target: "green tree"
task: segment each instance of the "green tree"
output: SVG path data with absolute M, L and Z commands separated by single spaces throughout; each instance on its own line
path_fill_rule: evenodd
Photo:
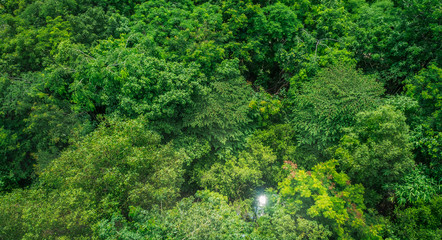
M 129 222 L 117 215 L 110 219 L 101 221 L 97 232 L 100 239 L 175 239 L 179 238 L 194 239 L 237 239 L 246 238 L 252 235 L 252 224 L 248 223 L 241 219 L 232 207 L 228 205 L 226 197 L 218 193 L 207 191 L 199 191 L 195 196 L 183 199 L 172 209 L 162 212 L 156 210 L 150 211 L 146 211 L 139 208 L 131 208 L 130 215 L 133 221 Z
M 78 188 L 89 193 L 101 206 L 104 212 L 119 209 L 126 211 L 129 204 L 147 207 L 157 203 L 166 206 L 172 204 L 179 193 L 179 188 L 182 183 L 182 165 L 187 156 L 182 152 L 174 152 L 171 144 L 160 145 L 160 136 L 146 129 L 142 119 L 123 121 L 110 121 L 102 124 L 100 128 L 82 141 L 77 143 L 72 149 L 66 151 L 41 174 L 41 181 L 44 187 L 65 189 Z
M 214 76 L 212 76 L 209 86 L 205 92 L 200 93 L 195 100 L 194 108 L 183 118 L 184 126 L 190 127 L 189 131 L 197 135 L 202 136 L 211 141 L 216 149 L 227 144 L 225 143 L 234 142 L 243 139 L 254 129 L 249 114 L 250 110 L 248 105 L 252 97 L 252 89 L 246 85 L 238 69 L 239 60 L 225 60 L 216 68 Z
M 22 235 L 17 238 L 46 239 L 69 238 L 90 238 L 99 219 L 111 217 L 115 213 L 122 214 L 127 217 L 129 212 L 129 206 L 136 206 L 150 209 L 157 205 L 160 209 L 173 206 L 179 194 L 183 178 L 182 164 L 186 161 L 187 155 L 182 151 L 176 151 L 171 143 L 164 145 L 160 144 L 161 136 L 151 131 L 147 130 L 143 119 L 124 121 L 110 120 L 100 125 L 98 129 L 62 153 L 60 157 L 54 160 L 41 172 L 38 185 L 31 189 L 18 191 L 2 196 L 0 200 L 2 208 L 0 219 L 4 220 L 0 225 L 0 238 L 8 238 L 7 236 Z
M 442 203 L 442 198 L 440 195 L 434 197 L 429 203 L 425 204 L 418 204 L 417 206 L 406 208 L 405 209 L 400 207 L 396 208 L 394 212 L 395 223 L 395 234 L 401 239 L 435 239 L 433 240 L 439 239 L 442 233 L 442 223 L 441 225 L 442 213 L 441 209 Z
M 415 205 L 428 203 L 431 200 L 438 194 L 440 195 L 442 189 L 440 183 L 438 183 L 432 178 L 428 176 L 424 173 L 425 167 L 423 166 L 417 166 L 409 173 L 403 176 L 400 183 L 397 183 L 391 186 L 395 193 L 394 197 L 398 204 L 402 206 L 408 203 Z
M 107 38 L 110 34 L 118 37 L 119 33 L 126 32 L 128 27 L 123 25 L 127 23 L 126 19 L 117 13 L 115 7 L 120 8 L 125 8 L 130 5 L 129 9 L 134 9 L 134 2 L 130 1 L 123 4 L 119 4 L 113 3 L 114 6 L 101 7 L 94 1 L 81 1 L 81 3 L 69 0 L 58 1 L 52 0 L 43 0 L 39 1 L 16 1 L 16 3 L 2 3 L 0 9 L 1 18 L 0 23 L 3 27 L 0 30 L 0 36 L 3 40 L 0 44 L 0 69 L 4 72 L 17 76 L 24 72 L 33 71 L 40 71 L 54 63 L 54 51 L 61 42 L 69 40 L 76 43 L 85 44 L 89 46 L 93 44 L 98 40 Z
M 5 75 L 0 78 L 0 120 L 1 138 L 0 143 L 2 147 L 0 162 L 0 180 L 1 184 L 0 191 L 9 190 L 13 188 L 29 185 L 33 176 L 33 165 L 36 161 L 29 154 L 36 149 L 32 145 L 28 135 L 24 131 L 26 124 L 24 120 L 31 111 L 32 104 L 35 99 L 32 95 L 33 89 L 36 80 L 33 76 L 25 75 L 19 78 L 15 78 Z
M 221 161 L 214 164 L 210 167 L 210 170 L 203 172 L 201 178 L 201 186 L 210 190 L 219 192 L 234 200 L 242 198 L 247 198 L 260 187 L 262 188 L 265 183 L 276 182 L 272 178 L 276 175 L 273 167 L 276 157 L 270 149 L 259 143 L 253 142 L 248 144 L 246 150 L 240 152 L 237 156 L 228 153 L 224 156 L 225 162 Z M 269 180 L 264 182 L 263 180 Z
M 352 65 L 347 65 L 339 64 L 329 68 L 323 69 L 309 82 L 304 83 L 299 91 L 295 91 L 289 100 L 290 107 L 288 115 L 297 135 L 296 140 L 301 150 L 306 152 L 306 154 L 312 154 L 317 158 L 321 158 L 324 154 L 324 150 L 338 142 L 343 135 L 344 128 L 353 126 L 356 122 L 355 116 L 358 112 L 372 109 L 380 103 L 380 96 L 383 92 L 381 85 L 377 82 L 373 76 L 364 75 L 359 71 L 355 70 Z M 311 168 L 318 160 L 317 160 L 301 167 Z
M 61 150 L 68 146 L 70 141 L 82 136 L 90 131 L 92 127 L 89 123 L 88 117 L 83 114 L 77 114 L 70 109 L 71 105 L 68 101 L 57 99 L 57 94 L 52 95 L 45 87 L 45 76 L 42 74 L 24 74 L 19 77 L 4 76 L 0 81 L 0 88 L 3 90 L 0 98 L 2 102 L 0 105 L 0 127 L 2 130 L 2 143 L 5 149 L 2 154 L 2 167 L 0 175 L 3 183 L 2 190 L 29 185 L 35 177 L 35 169 L 43 167 L 55 158 L 59 156 Z
M 419 1 L 415 0 L 405 1 L 396 1 L 385 0 L 381 1 L 376 1 L 370 5 L 362 5 L 355 16 L 357 25 L 354 36 L 354 41 L 348 45 L 353 51 L 360 67 L 369 73 L 380 74 L 380 79 L 384 82 L 388 92 L 393 94 L 401 91 L 403 86 L 402 82 L 407 78 L 411 77 L 422 69 L 427 67 L 434 63 L 439 64 L 441 55 L 440 40 L 440 28 L 441 8 L 439 2 L 434 0 L 429 0 Z
M 414 144 L 419 152 L 417 159 L 419 161 L 429 165 L 431 169 L 434 169 L 435 175 L 439 178 L 441 173 L 442 149 L 442 84 L 441 80 L 442 76 L 442 69 L 435 65 L 431 65 L 426 69 L 424 69 L 418 74 L 413 77 L 406 80 L 406 94 L 418 102 L 419 110 L 417 114 L 419 119 L 412 124 L 412 133 L 416 136 L 414 139 Z
M 367 189 L 367 197 L 372 204 L 378 203 L 380 197 L 386 193 L 385 187 L 389 184 L 397 183 L 403 175 L 411 171 L 414 165 L 411 152 L 412 146 L 410 142 L 409 130 L 402 112 L 389 105 L 384 105 L 373 111 L 366 111 L 358 113 L 356 117 L 356 123 L 353 128 L 349 128 L 346 135 L 342 138 L 340 144 L 335 153 L 340 162 L 341 168 L 346 171 L 352 180 L 356 183 L 363 184 Z
M 153 57 L 155 49 L 143 48 L 144 41 L 148 40 L 151 36 L 134 36 L 134 47 L 127 47 L 128 42 L 133 40 L 128 36 L 120 39 L 103 41 L 79 68 L 74 75 L 74 81 L 70 86 L 73 101 L 78 111 L 87 111 L 93 114 L 120 114 L 130 117 L 135 117 L 143 113 L 150 121 L 153 128 L 163 133 L 176 136 L 185 130 L 187 134 L 194 134 L 208 139 L 213 146 L 217 148 L 229 141 L 237 141 L 245 136 L 250 122 L 248 105 L 253 91 L 247 86 L 238 69 L 238 60 L 225 60 L 215 66 L 210 75 L 205 75 L 200 66 L 194 63 L 189 64 L 165 61 Z
M 70 38 L 71 32 L 69 23 L 63 20 L 60 16 L 52 18 L 48 16 L 45 20 L 45 26 L 40 28 L 26 27 L 26 22 L 23 18 L 9 16 L 4 19 L 9 22 L 1 23 L 7 26 L 0 31 L 0 35 L 5 40 L 0 43 L 0 53 L 2 57 L 0 63 L 0 68 L 3 72 L 11 74 L 16 76 L 23 72 L 34 71 L 38 71 L 52 63 L 51 55 L 59 43 Z
M 329 239 L 333 234 L 330 228 L 316 220 L 307 218 L 298 212 L 293 210 L 284 199 L 281 194 L 277 194 L 276 191 L 270 188 L 266 191 L 265 195 L 268 199 L 267 205 L 263 206 L 256 205 L 256 208 L 260 208 L 256 218 L 256 224 L 257 222 L 256 230 L 259 236 L 263 239 L 282 239 L 284 240 L 295 239 L 299 240 L 304 239 L 313 239 L 317 240 L 322 239 Z
M 93 224 L 97 219 L 100 214 L 89 194 L 79 189 L 73 189 L 66 191 L 56 191 L 41 189 L 33 189 L 23 190 L 19 189 L 0 197 L 1 207 L 0 219 L 3 221 L 0 224 L 0 237 L 3 239 L 50 239 L 69 238 L 73 239 L 84 238 L 92 234 L 91 228 Z
M 376 226 L 367 226 L 364 219 L 363 212 L 365 208 L 363 195 L 365 190 L 361 184 L 352 185 L 349 176 L 342 172 L 337 172 L 336 168 L 337 160 L 331 160 L 326 162 L 318 164 L 310 171 L 298 169 L 296 164 L 289 161 L 283 167 L 289 171 L 289 176 L 279 184 L 280 193 L 282 200 L 285 204 L 289 212 L 310 220 L 314 220 L 326 226 L 330 226 L 335 238 L 342 239 L 365 238 L 381 239 L 378 235 L 378 230 Z

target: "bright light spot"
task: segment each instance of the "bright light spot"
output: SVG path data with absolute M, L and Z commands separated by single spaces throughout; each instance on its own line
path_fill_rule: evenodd
M 260 195 L 262 196 L 259 196 L 258 200 L 259 206 L 264 206 L 267 202 L 267 197 L 264 195 Z

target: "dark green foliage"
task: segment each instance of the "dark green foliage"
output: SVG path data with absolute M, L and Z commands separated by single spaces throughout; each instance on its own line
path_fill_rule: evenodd
M 360 67 L 371 73 L 378 73 L 383 82 L 387 83 L 386 87 L 389 93 L 395 93 L 400 92 L 402 87 L 402 81 L 418 72 L 423 68 L 427 67 L 433 62 L 440 65 L 441 48 L 440 46 L 441 38 L 440 29 L 441 9 L 440 2 L 436 0 L 428 0 L 420 1 L 416 0 L 406 1 L 396 1 L 385 0 L 377 1 L 370 5 L 363 5 L 357 12 L 357 25 L 355 37 L 356 41 L 351 44 L 350 48 L 354 49 Z
M 114 8 L 107 5 L 103 11 L 103 7 L 95 6 L 95 3 L 86 1 L 85 5 L 79 4 L 74 1 L 68 0 L 63 1 L 45 0 L 40 1 L 35 1 L 26 5 L 22 2 L 17 5 L 10 5 L 11 9 L 1 14 L 0 23 L 2 27 L 0 30 L 0 36 L 2 40 L 0 44 L 0 67 L 1 71 L 14 75 L 18 75 L 23 72 L 34 71 L 40 71 L 52 64 L 55 50 L 60 43 L 70 40 L 70 41 L 89 45 L 100 39 L 105 39 L 110 34 L 117 35 L 123 31 L 120 26 L 124 24 L 121 15 L 113 12 Z M 118 8 L 122 8 L 128 12 L 134 8 L 134 2 L 130 1 L 125 4 L 117 3 L 112 3 Z
M 290 99 L 290 121 L 295 129 L 296 139 L 301 151 L 304 151 L 306 155 L 313 155 L 313 158 L 320 158 L 324 154 L 322 151 L 334 144 L 342 137 L 344 128 L 353 126 L 355 122 L 355 114 L 361 111 L 372 109 L 379 104 L 381 95 L 383 90 L 380 84 L 376 82 L 372 76 L 366 76 L 355 70 L 353 66 L 339 64 L 332 67 L 321 70 L 316 77 L 302 85 L 301 89 L 293 93 L 293 99 Z M 310 168 L 316 163 L 314 162 L 302 164 L 302 167 Z
M 3 90 L 0 96 L 2 103 L 0 106 L 0 126 L 2 139 L 1 143 L 4 147 L 2 152 L 0 178 L 2 183 L 1 190 L 8 190 L 12 187 L 23 186 L 30 184 L 31 178 L 35 177 L 34 170 L 37 168 L 44 168 L 50 161 L 59 156 L 61 150 L 68 146 L 70 139 L 75 139 L 90 131 L 91 127 L 87 116 L 72 112 L 68 101 L 61 101 L 46 92 L 44 85 L 44 76 L 39 74 L 25 74 L 19 77 L 12 77 L 6 76 L 1 78 L 0 87 Z
M 70 28 L 69 23 L 63 20 L 60 16 L 53 18 L 48 16 L 45 20 L 45 26 L 40 28 L 32 28 L 28 29 L 21 26 L 26 24 L 21 22 L 10 16 L 1 19 L 0 21 L 2 21 L 10 19 L 10 23 L 4 22 L 0 24 L 7 26 L 1 30 L 0 35 L 3 40 L 0 44 L 0 53 L 2 57 L 0 61 L 0 68 L 3 72 L 18 76 L 21 72 L 36 71 L 41 70 L 52 62 L 51 55 L 59 43 L 70 38 Z
M 136 12 L 133 16 L 134 19 L 133 32 L 145 34 L 147 31 L 152 37 L 152 41 L 159 46 L 159 57 L 172 61 L 191 63 L 196 63 L 202 66 L 201 70 L 206 74 L 210 75 L 215 68 L 217 63 L 221 63 L 225 56 L 225 49 L 221 46 L 228 38 L 222 24 L 222 16 L 219 11 L 219 6 L 208 4 L 201 6 L 191 7 L 191 2 L 183 1 L 183 3 L 163 1 L 150 1 L 139 5 Z
M 235 60 L 231 61 L 224 61 L 215 71 L 215 77 L 212 78 L 209 87 L 195 101 L 194 108 L 189 109 L 189 113 L 184 118 L 184 126 L 192 128 L 191 132 L 193 132 L 197 135 L 201 135 L 214 142 L 216 148 L 220 148 L 219 142 L 223 145 L 231 141 L 238 140 L 250 132 L 250 126 L 248 125 L 251 121 L 248 115 L 249 111 L 248 104 L 252 95 L 252 91 L 244 82 L 244 80 L 237 69 L 238 65 L 238 61 Z
M 397 55 L 395 55 L 396 59 L 405 59 L 405 62 L 401 61 L 394 63 L 393 67 L 400 69 L 402 75 L 402 72 L 409 73 L 409 72 L 416 73 L 422 69 L 428 67 L 431 63 L 440 64 L 441 62 L 441 48 L 440 44 L 441 40 L 441 26 L 440 28 L 442 14 L 440 2 L 433 0 L 424 0 L 422 1 L 413 0 L 409 1 L 402 1 L 398 4 L 404 11 L 400 14 L 403 16 L 400 27 L 400 32 L 397 36 L 399 40 L 394 50 Z
M 365 4 L 360 7 L 355 15 L 357 26 L 355 29 L 356 33 L 352 43 L 349 47 L 354 49 L 355 57 L 358 61 L 358 66 L 362 67 L 364 70 L 370 73 L 376 73 L 381 72 L 380 80 L 384 83 L 389 82 L 384 86 L 392 91 L 398 91 L 397 81 L 402 81 L 395 79 L 398 77 L 396 73 L 388 69 L 391 63 L 391 61 L 389 57 L 393 50 L 395 42 L 395 34 L 397 33 L 400 22 L 401 16 L 398 14 L 393 2 L 389 0 L 385 0 L 383 1 L 376 1 L 371 4 Z M 391 85 L 391 81 L 396 82 L 394 85 Z
M 149 37 L 143 37 L 134 35 L 135 47 L 126 46 L 132 38 L 104 41 L 96 47 L 95 51 L 74 75 L 74 82 L 70 85 L 73 100 L 76 104 L 77 110 L 110 114 L 120 114 L 131 117 L 143 114 L 152 122 L 152 126 L 163 133 L 176 135 L 184 131 L 188 134 L 194 134 L 205 137 L 217 148 L 226 142 L 238 140 L 247 131 L 246 127 L 250 120 L 248 116 L 248 103 L 252 93 L 245 83 L 238 70 L 238 60 L 226 60 L 217 65 L 213 72 L 208 76 L 201 72 L 201 67 L 193 63 L 188 65 L 182 63 L 170 62 L 151 57 L 148 52 L 156 51 L 149 48 L 145 49 L 141 48 L 145 41 L 149 41 Z
M 117 215 L 108 220 L 100 222 L 98 230 L 99 239 L 180 239 L 184 238 L 189 239 L 236 239 L 247 238 L 251 235 L 252 229 L 252 224 L 246 222 L 238 216 L 234 209 L 227 204 L 227 198 L 219 194 L 208 191 L 200 191 L 195 196 L 181 200 L 176 207 L 167 211 L 162 211 L 156 210 L 146 211 L 139 208 L 132 208 L 129 215 L 133 221 L 129 222 Z
M 411 146 L 408 127 L 405 122 L 405 118 L 403 113 L 388 105 L 384 105 L 373 111 L 360 112 L 357 116 L 356 123 L 354 127 L 347 130 L 347 134 L 342 138 L 340 144 L 335 153 L 341 164 L 342 169 L 346 171 L 354 182 L 363 184 L 368 189 L 367 198 L 374 204 L 380 196 L 378 194 L 386 194 L 385 187 L 389 184 L 397 183 L 401 178 L 401 176 L 410 172 L 414 165 L 411 152 Z
M 0 163 L 1 166 L 0 171 L 0 188 L 2 191 L 6 190 L 10 190 L 11 188 L 19 186 L 20 181 L 28 178 L 31 172 L 31 170 L 27 165 L 31 164 L 26 162 L 22 156 L 20 159 L 19 148 L 22 147 L 18 141 L 18 136 L 11 131 L 3 128 L 3 125 L 0 129 L 0 159 L 2 159 Z
M 10 189 L 19 186 L 24 186 L 31 179 L 33 164 L 36 162 L 30 157 L 30 153 L 35 149 L 24 130 L 27 126 L 24 120 L 31 110 L 34 99 L 32 96 L 33 89 L 28 87 L 36 80 L 31 76 L 24 76 L 21 78 L 12 78 L 6 75 L 0 78 L 0 89 L 2 90 L 0 94 L 0 115 L 1 143 L 0 173 L 1 191 Z
M 440 194 L 442 189 L 439 183 L 425 174 L 423 170 L 426 170 L 424 166 L 418 166 L 411 172 L 403 176 L 401 183 L 393 185 L 392 188 L 395 192 L 395 197 L 399 205 L 405 205 L 406 203 L 417 204 L 428 203 L 436 194 Z
M 442 69 L 434 65 L 430 65 L 427 69 L 423 69 L 420 73 L 413 77 L 406 80 L 406 94 L 418 102 L 419 110 L 417 113 L 418 118 L 412 125 L 412 132 L 415 136 L 414 143 L 419 153 L 417 160 L 429 164 L 435 175 L 440 177 L 441 172 L 442 152 Z
M 172 206 L 179 195 L 179 189 L 183 181 L 182 163 L 186 161 L 187 155 L 181 151 L 175 151 L 171 144 L 160 145 L 161 136 L 146 129 L 143 119 L 128 121 L 107 121 L 91 134 L 65 152 L 42 171 L 40 175 L 40 184 L 34 188 L 24 191 L 16 191 L 1 198 L 2 208 L 0 219 L 5 220 L 0 223 L 0 235 L 2 239 L 15 234 L 25 238 L 46 239 L 88 237 L 99 219 L 109 217 L 116 213 L 127 215 L 129 211 L 129 206 L 137 206 L 149 209 L 156 205 L 160 207 Z
M 395 231 L 399 239 L 429 239 L 433 240 L 440 239 L 442 232 L 442 212 L 441 208 L 442 204 L 442 197 L 436 196 L 427 204 L 420 204 L 414 207 L 403 209 L 399 208 L 395 209 L 395 216 L 396 227 Z
M 187 66 L 177 63 L 171 63 L 151 57 L 137 48 L 127 48 L 125 43 L 131 39 L 120 39 L 118 40 L 108 40 L 97 46 L 95 56 L 89 56 L 86 61 L 74 75 L 74 81 L 70 87 L 73 100 L 76 104 L 77 111 L 95 111 L 108 114 L 116 112 L 127 116 L 134 117 L 140 114 L 145 114 L 151 120 L 155 120 L 160 130 L 167 133 L 176 130 L 180 130 L 183 126 L 181 119 L 185 113 L 189 112 L 194 96 L 205 90 L 206 78 L 198 70 L 198 65 Z
M 72 37 L 72 41 L 85 44 L 91 44 L 95 41 L 101 39 L 108 38 L 105 34 L 107 25 L 108 25 L 107 20 L 108 17 L 101 7 L 88 8 L 84 13 L 74 16 L 70 15 L 66 18 L 69 22 L 73 33 Z

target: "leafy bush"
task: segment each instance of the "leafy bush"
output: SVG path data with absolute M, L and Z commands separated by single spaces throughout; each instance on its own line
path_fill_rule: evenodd
M 183 152 L 175 150 L 171 144 L 160 145 L 160 135 L 146 129 L 145 120 L 141 119 L 125 121 L 112 120 L 106 121 L 95 131 L 84 139 L 78 142 L 43 170 L 40 176 L 40 184 L 32 189 L 14 192 L 1 197 L 1 205 L 4 210 L 0 214 L 0 218 L 5 219 L 0 224 L 1 239 L 7 236 L 20 235 L 24 238 L 38 239 L 75 238 L 86 237 L 90 236 L 95 225 L 100 218 L 112 216 L 116 212 L 127 216 L 131 205 L 149 209 L 156 205 L 163 207 L 172 206 L 179 195 L 180 187 L 183 181 L 183 173 L 182 166 L 187 157 Z
M 248 239 L 252 232 L 252 224 L 244 221 L 227 203 L 227 198 L 217 193 L 206 191 L 200 191 L 193 197 L 183 199 L 172 209 L 165 211 L 160 211 L 159 209 L 148 211 L 138 208 L 131 208 L 129 215 L 132 221 L 127 221 L 122 217 L 117 215 L 108 220 L 104 220 L 100 222 L 97 232 L 100 239 L 192 239 Z
M 290 213 L 295 214 L 303 218 L 316 221 L 331 228 L 334 237 L 342 239 L 351 239 L 356 236 L 364 236 L 364 238 L 380 239 L 377 230 L 371 226 L 367 226 L 363 214 L 365 208 L 363 195 L 364 193 L 364 187 L 360 184 L 356 184 L 352 185 L 349 177 L 343 172 L 337 172 L 336 168 L 337 160 L 331 160 L 326 162 L 318 164 L 310 171 L 298 169 L 296 164 L 288 161 L 284 168 L 289 171 L 289 176 L 279 184 L 281 198 Z
M 384 105 L 373 111 L 366 111 L 358 113 L 356 117 L 356 123 L 354 127 L 347 129 L 347 133 L 341 140 L 340 144 L 335 153 L 341 164 L 342 169 L 346 171 L 354 183 L 361 183 L 368 189 L 368 193 L 367 197 L 372 204 L 378 202 L 382 196 L 386 194 L 386 185 L 400 182 L 401 176 L 411 171 L 414 165 L 411 152 L 411 146 L 409 132 L 403 113 L 388 105 Z
M 377 82 L 373 76 L 364 75 L 359 71 L 355 70 L 353 66 L 349 65 L 338 64 L 329 68 L 323 69 L 310 82 L 306 82 L 302 85 L 301 89 L 292 96 L 290 110 L 289 116 L 296 133 L 296 140 L 301 147 L 300 149 L 306 149 L 306 153 L 311 152 L 315 153 L 316 157 L 321 158 L 324 154 L 324 150 L 339 141 L 342 136 L 344 128 L 353 126 L 356 122 L 355 114 L 359 112 L 372 109 L 378 105 L 380 101 L 380 96 L 383 92 L 381 85 Z M 319 159 L 306 166 L 301 167 L 311 168 L 314 164 L 323 159 Z
M 401 239 L 409 239 L 413 240 L 424 239 L 434 240 L 439 239 L 442 233 L 442 226 L 441 222 L 442 216 L 442 212 L 441 208 L 442 204 L 442 196 L 436 196 L 430 200 L 428 204 L 418 204 L 417 206 L 404 209 L 400 207 L 396 208 L 395 211 L 394 217 L 396 225 L 396 232 L 397 236 Z
M 411 172 L 407 174 L 402 177 L 402 181 L 393 185 L 392 188 L 395 192 L 394 196 L 399 205 L 405 205 L 406 203 L 417 204 L 423 204 L 427 203 L 432 200 L 435 195 L 441 193 L 441 188 L 440 184 L 434 179 L 426 175 L 423 170 L 424 166 L 421 165 L 414 168 Z

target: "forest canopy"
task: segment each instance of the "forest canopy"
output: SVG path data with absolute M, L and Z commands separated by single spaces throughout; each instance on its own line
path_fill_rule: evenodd
M 442 3 L 437 0 L 291 0 L 271 1 L 249 0 L 152 0 L 148 1 L 46 0 L 3 0 L 0 6 L 0 239 L 391 239 L 439 239 L 442 234 L 442 51 Z

